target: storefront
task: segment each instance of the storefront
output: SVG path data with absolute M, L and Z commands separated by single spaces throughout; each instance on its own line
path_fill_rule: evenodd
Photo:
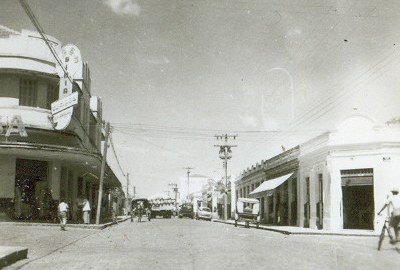
M 368 117 L 363 115 L 357 115 L 346 118 L 338 127 L 336 131 L 327 132 L 277 156 L 262 162 L 262 166 L 255 166 L 243 172 L 241 176 L 235 183 L 238 196 L 258 198 L 264 209 L 262 213 L 264 223 L 276 225 L 288 225 L 316 229 L 333 231 L 348 230 L 380 230 L 378 223 L 383 221 L 376 213 L 384 204 L 388 193 L 392 187 L 400 186 L 400 128 L 397 120 L 378 125 Z M 257 188 L 253 188 L 255 182 L 262 182 Z

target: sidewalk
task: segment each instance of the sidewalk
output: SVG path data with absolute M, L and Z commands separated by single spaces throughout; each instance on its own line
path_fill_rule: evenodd
M 16 244 L 14 243 L 4 243 L 7 245 L 0 245 L 0 269 L 16 262 L 23 259 L 26 259 L 28 255 L 28 248 L 19 246 L 20 244 L 25 245 L 23 241 L 19 242 L 21 243 L 17 243 L 18 246 L 9 246 L 6 244 Z M 39 227 L 59 227 L 59 224 L 51 223 L 26 222 L 12 222 L 7 221 L 3 222 L 0 222 L 0 224 L 12 228 L 16 228 L 24 226 Z M 107 227 L 114 225 L 116 223 L 110 222 L 98 225 L 94 224 L 67 224 L 66 228 L 81 229 L 88 229 L 101 230 Z M 125 216 L 118 216 L 118 223 L 128 220 L 131 217 Z
M 4 222 L 0 222 L 0 224 L 4 224 L 18 226 L 45 226 L 58 227 L 61 225 L 57 223 L 46 223 L 34 222 L 14 221 L 2 221 Z M 70 228 L 97 229 L 101 230 L 107 227 L 114 225 L 114 223 L 112 222 L 106 222 L 108 223 L 103 223 L 98 225 L 94 224 L 77 224 L 67 223 L 67 228 L 70 227 Z M 131 217 L 125 216 L 118 216 L 118 223 L 121 222 L 125 221 Z
M 290 226 L 280 226 L 264 225 L 260 224 L 259 229 L 271 231 L 280 233 L 288 235 L 328 235 L 333 236 L 331 235 L 344 236 L 355 236 L 372 237 L 376 237 L 380 234 L 370 230 L 350 230 L 330 231 L 314 229 L 298 227 Z M 234 220 L 229 220 L 225 221 L 217 219 L 213 219 L 213 222 L 215 222 L 233 225 L 235 224 Z M 238 222 L 238 226 L 244 227 L 244 222 Z M 250 228 L 256 228 L 255 224 L 250 224 Z
M 13 263 L 19 260 L 26 259 L 28 253 L 28 249 L 24 247 L 20 247 L 16 246 L 17 247 L 4 246 L 0 246 L 0 269 Z

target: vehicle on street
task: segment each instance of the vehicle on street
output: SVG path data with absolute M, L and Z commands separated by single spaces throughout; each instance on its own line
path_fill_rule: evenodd
M 237 227 L 238 222 L 243 221 L 245 222 L 245 227 L 248 228 L 250 223 L 251 223 L 255 224 L 257 228 L 259 228 L 260 218 L 260 205 L 259 200 L 250 198 L 239 198 L 237 201 L 236 205 L 235 216 L 235 227 Z
M 182 204 L 179 210 L 179 212 L 178 217 L 180 218 L 185 217 L 194 218 L 193 205 L 194 204 L 189 203 L 185 203 L 183 204 Z
M 210 209 L 211 208 L 205 207 L 199 207 L 197 210 L 196 215 L 196 219 L 203 219 L 211 221 L 212 217 L 212 213 Z
M 151 219 L 151 204 L 148 199 L 142 198 L 138 198 L 140 199 L 132 199 L 131 204 L 131 222 L 133 222 L 133 218 L 136 217 L 137 217 L 139 222 L 141 221 L 142 217 L 142 216 L 146 216 L 149 222 Z
M 152 205 L 151 212 L 151 217 L 153 218 L 157 218 L 155 217 L 160 216 L 164 218 L 171 218 L 173 215 L 173 209 L 176 201 L 170 198 L 156 198 L 151 200 Z

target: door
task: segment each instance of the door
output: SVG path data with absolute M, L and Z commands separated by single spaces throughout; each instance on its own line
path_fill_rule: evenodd
M 342 171 L 342 180 L 343 226 L 344 229 L 363 229 L 374 230 L 374 201 L 373 174 L 372 169 L 361 169 L 359 170 L 350 170 Z

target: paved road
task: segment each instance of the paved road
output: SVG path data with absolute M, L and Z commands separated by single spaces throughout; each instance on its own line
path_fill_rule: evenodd
M 172 269 L 331 269 L 398 269 L 400 254 L 386 242 L 380 252 L 376 251 L 377 238 L 367 237 L 323 236 L 286 236 L 278 233 L 253 229 L 238 228 L 224 224 L 186 219 L 155 219 L 150 222 L 134 223 L 127 221 L 101 231 L 78 229 L 70 229 L 66 232 L 59 231 L 58 227 L 13 227 L 0 225 L 0 245 L 20 245 L 29 247 L 29 258 L 5 269 Z

